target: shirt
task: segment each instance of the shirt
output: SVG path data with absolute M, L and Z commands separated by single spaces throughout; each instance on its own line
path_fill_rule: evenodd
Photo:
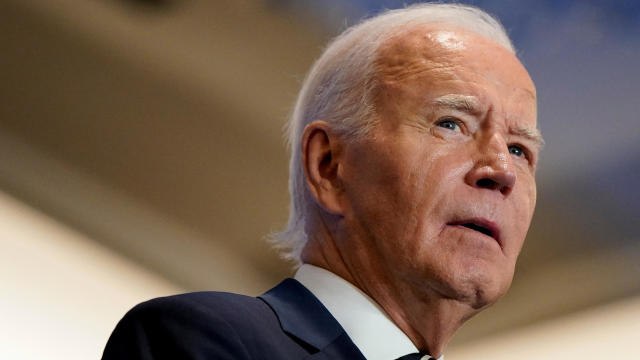
M 412 353 L 419 352 L 410 339 L 401 331 L 376 302 L 354 285 L 333 273 L 322 268 L 307 264 L 303 264 L 296 273 L 294 278 L 306 287 L 328 310 L 339 323 L 353 342 L 364 356 L 369 360 L 391 360 Z M 427 355 L 424 359 L 430 359 Z M 443 360 L 442 356 L 437 360 Z

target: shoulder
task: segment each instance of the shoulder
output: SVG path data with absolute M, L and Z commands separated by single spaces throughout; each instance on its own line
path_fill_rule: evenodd
M 216 330 L 226 325 L 235 328 L 241 328 L 253 323 L 260 318 L 275 316 L 266 304 L 258 299 L 243 295 L 220 292 L 196 292 L 165 297 L 156 298 L 137 305 L 126 314 L 122 321 L 129 319 L 155 325 L 171 326 L 175 323 L 186 324 L 193 328 L 201 328 L 209 330 L 214 326 Z
M 238 294 L 208 291 L 209 292 L 196 292 L 157 298 L 139 304 L 130 310 L 125 317 L 156 317 L 157 315 L 168 316 L 176 316 L 181 318 L 188 317 L 193 317 L 197 319 L 206 318 L 208 321 L 210 318 L 231 321 L 235 318 L 244 318 L 261 314 L 263 315 L 271 313 L 267 305 L 262 301 L 256 298 Z
M 117 325 L 106 346 L 103 359 L 144 359 L 199 358 L 233 359 L 252 358 L 248 349 L 256 347 L 246 342 L 261 338 L 260 333 L 278 331 L 279 325 L 276 316 L 264 302 L 256 298 L 235 294 L 219 292 L 197 292 L 153 299 L 139 304 L 130 310 Z

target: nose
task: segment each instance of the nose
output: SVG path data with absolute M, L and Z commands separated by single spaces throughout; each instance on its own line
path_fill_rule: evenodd
M 494 133 L 485 141 L 479 143 L 477 155 L 474 162 L 474 166 L 467 174 L 465 181 L 471 186 L 478 188 L 498 191 L 505 196 L 509 195 L 516 183 L 516 175 L 514 169 L 513 161 L 509 153 L 508 147 L 503 137 L 498 133 Z

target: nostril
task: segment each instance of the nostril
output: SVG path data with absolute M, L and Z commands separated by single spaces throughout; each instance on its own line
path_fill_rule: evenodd
M 479 187 L 494 190 L 498 188 L 498 183 L 495 181 L 491 179 L 487 178 L 483 178 L 476 181 L 476 185 Z

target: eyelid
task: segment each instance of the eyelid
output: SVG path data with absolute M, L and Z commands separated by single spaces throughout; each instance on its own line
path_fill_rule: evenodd
M 450 115 L 443 115 L 445 116 L 438 117 L 434 123 L 434 124 L 438 125 L 437 124 L 443 121 L 452 121 L 457 124 L 459 128 L 461 133 L 468 134 L 468 130 L 466 124 L 463 120 L 458 117 Z
M 535 164 L 536 160 L 536 156 L 529 146 L 524 145 L 523 143 L 517 142 L 513 142 L 506 145 L 509 147 L 513 146 L 517 146 L 521 148 L 523 152 L 524 156 L 532 165 Z

